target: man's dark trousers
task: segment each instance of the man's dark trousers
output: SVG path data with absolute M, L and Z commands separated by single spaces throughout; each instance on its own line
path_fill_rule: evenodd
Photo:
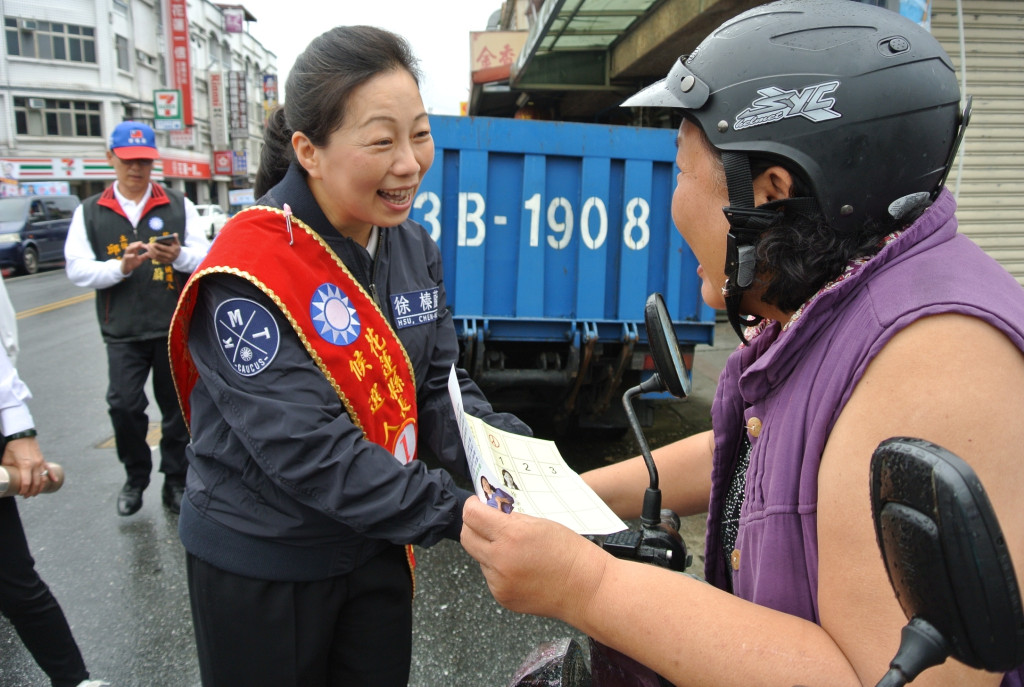
M 187 465 L 185 449 L 189 440 L 171 375 L 166 337 L 131 342 L 107 342 L 109 384 L 107 398 L 119 459 L 124 464 L 129 484 L 143 489 L 149 484 L 152 467 L 152 452 L 147 440 L 148 418 L 145 412 L 148 402 L 145 392 L 145 384 L 151 370 L 154 396 L 162 415 L 160 449 L 161 454 L 160 469 L 168 483 L 184 484 Z

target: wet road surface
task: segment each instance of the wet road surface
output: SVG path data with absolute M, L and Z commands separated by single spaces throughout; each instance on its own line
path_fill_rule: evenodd
M 184 567 L 184 555 L 176 530 L 176 517 L 163 508 L 160 501 L 161 476 L 155 474 L 140 512 L 126 519 L 115 514 L 115 499 L 125 477 L 113 449 L 105 403 L 106 358 L 96 323 L 93 301 L 72 290 L 64 307 L 39 305 L 46 289 L 59 287 L 52 274 L 8 281 L 8 289 L 18 311 L 22 346 L 19 371 L 35 395 L 30 403 L 46 459 L 64 464 L 68 481 L 59 493 L 17 501 L 37 568 L 63 607 L 93 677 L 106 680 L 116 687 L 196 687 L 199 683 Z M 414 610 L 413 661 L 410 684 L 416 687 L 503 687 L 528 652 L 542 641 L 580 634 L 560 622 L 515 614 L 498 606 L 489 595 L 478 565 L 454 542 L 445 541 L 430 549 L 417 548 L 417 591 Z M 646 435 L 652 448 L 705 427 L 719 361 L 732 342 L 720 336 L 724 347 L 698 351 L 694 377 L 694 396 L 689 402 L 659 404 L 655 425 Z M 0 617 L 0 687 L 47 687 L 48 683 L 5 618 Z M 613 442 L 575 435 L 557 440 L 564 457 L 578 470 L 637 454 L 631 434 Z M 701 571 L 703 516 L 684 519 L 684 535 L 694 556 L 693 571 Z

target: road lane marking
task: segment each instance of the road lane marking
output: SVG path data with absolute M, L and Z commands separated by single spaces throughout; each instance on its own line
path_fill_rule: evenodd
M 21 311 L 16 314 L 16 319 L 20 320 L 32 316 L 55 310 L 89 300 L 95 298 L 95 292 L 91 291 L 88 293 L 56 302 Z

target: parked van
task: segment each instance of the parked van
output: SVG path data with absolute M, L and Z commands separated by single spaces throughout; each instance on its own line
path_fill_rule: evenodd
M 12 267 L 20 274 L 33 274 L 37 272 L 41 263 L 61 261 L 66 237 L 74 211 L 80 203 L 76 195 L 30 195 L 0 198 L 0 267 Z

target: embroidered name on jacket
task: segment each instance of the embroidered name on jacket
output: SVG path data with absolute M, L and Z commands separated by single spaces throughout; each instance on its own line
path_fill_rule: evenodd
M 439 287 L 435 286 L 421 291 L 414 291 L 398 294 L 392 294 L 390 298 L 394 316 L 399 329 L 435 321 L 438 317 Z

